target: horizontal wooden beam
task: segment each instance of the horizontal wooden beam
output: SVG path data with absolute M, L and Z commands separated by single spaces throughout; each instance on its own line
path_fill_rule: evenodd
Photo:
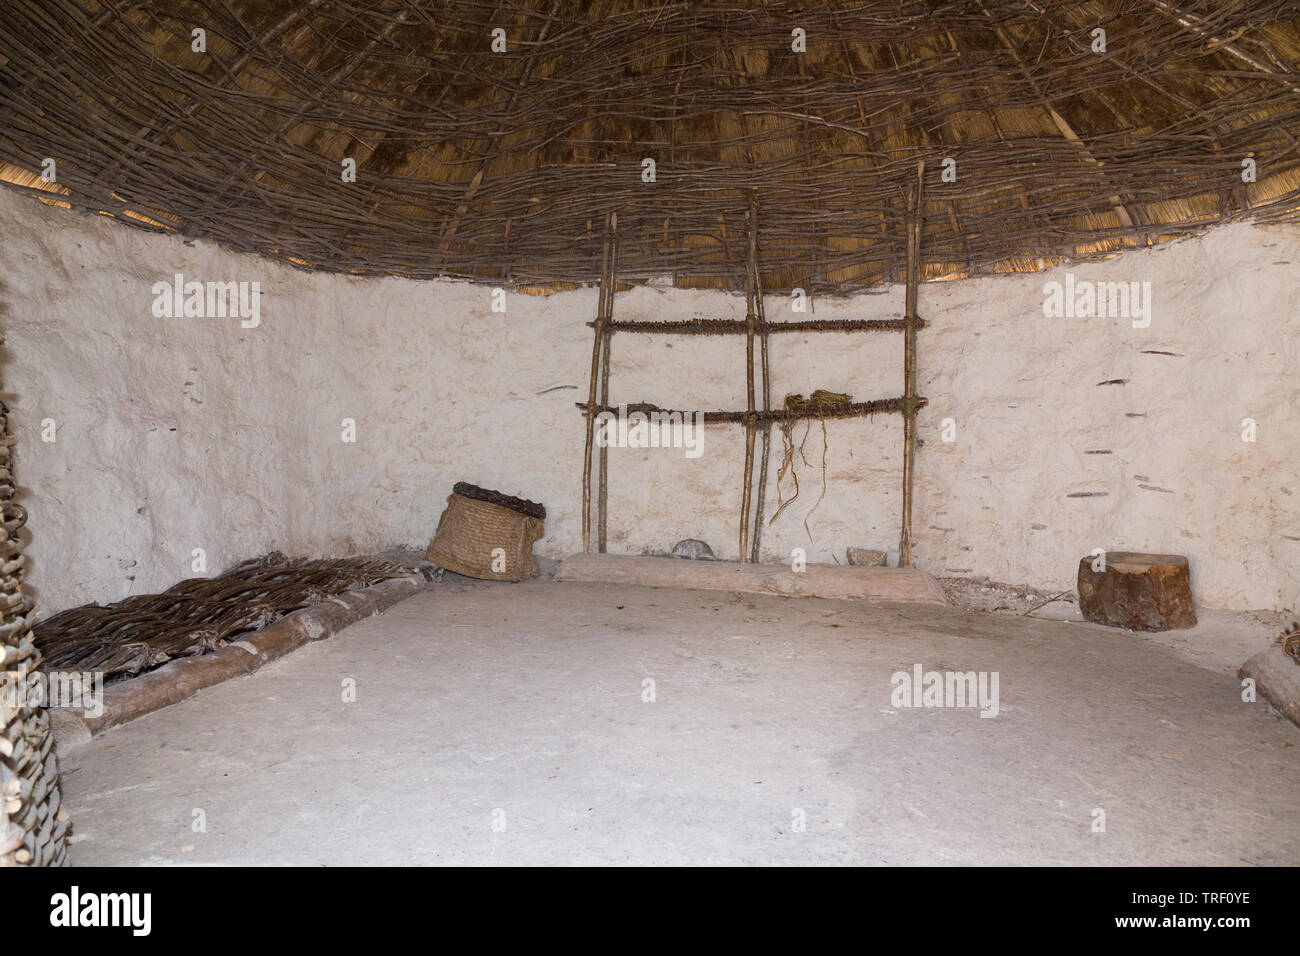
M 744 320 L 693 319 L 681 321 L 622 321 L 606 323 L 606 332 L 615 331 L 650 334 L 717 335 L 746 334 L 748 326 Z M 795 333 L 877 331 L 905 331 L 906 319 L 872 320 L 844 319 L 839 320 L 806 320 L 766 323 L 761 327 L 768 333 L 790 332 Z M 925 328 L 929 323 L 918 318 L 914 323 L 914 328 Z
M 796 409 L 779 409 L 747 411 L 711 411 L 695 412 L 665 409 L 649 403 L 638 403 L 622 406 L 594 405 L 596 413 L 608 412 L 617 415 L 623 408 L 628 414 L 635 413 L 680 416 L 683 421 L 691 421 L 694 415 L 702 415 L 704 423 L 733 423 L 744 424 L 751 419 L 756 424 L 788 422 L 807 419 L 833 419 L 868 416 L 882 413 L 902 412 L 908 403 L 904 397 Z M 574 404 L 585 414 L 593 407 L 587 403 L 578 402 Z M 917 408 L 927 405 L 928 399 L 918 396 L 914 400 Z

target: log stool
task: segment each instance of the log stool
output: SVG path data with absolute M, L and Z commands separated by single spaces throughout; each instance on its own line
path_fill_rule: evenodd
M 1180 555 L 1127 552 L 1108 552 L 1105 557 L 1105 570 L 1093 571 L 1094 557 L 1085 557 L 1080 562 L 1077 582 L 1080 609 L 1085 619 L 1092 622 L 1142 631 L 1159 631 L 1192 627 L 1197 623 L 1192 600 L 1188 559 Z

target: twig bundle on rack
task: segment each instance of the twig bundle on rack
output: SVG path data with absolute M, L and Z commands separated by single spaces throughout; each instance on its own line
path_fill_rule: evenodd
M 411 574 L 412 569 L 388 562 L 361 558 L 290 562 L 278 551 L 245 562 L 214 578 L 186 579 L 161 594 L 135 596 L 108 606 L 87 605 L 67 610 L 38 623 L 34 631 L 35 642 L 45 656 L 45 670 L 101 673 L 106 676 L 132 674 L 157 666 L 174 657 L 200 655 L 227 644 L 239 634 L 260 629 L 293 610 L 324 601 L 344 591 Z

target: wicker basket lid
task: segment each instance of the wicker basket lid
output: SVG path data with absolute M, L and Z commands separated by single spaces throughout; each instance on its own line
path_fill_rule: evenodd
M 507 495 L 497 491 L 483 488 L 466 482 L 457 482 L 452 489 L 454 493 L 465 497 L 500 505 L 522 514 L 544 520 L 546 516 L 545 507 L 540 503 Z

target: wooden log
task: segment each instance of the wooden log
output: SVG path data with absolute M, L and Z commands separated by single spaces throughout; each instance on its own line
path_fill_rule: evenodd
M 876 567 L 848 567 L 829 565 L 808 565 L 804 571 L 796 572 L 787 566 L 725 561 L 692 561 L 675 558 L 588 554 L 579 553 L 565 558 L 554 579 L 561 582 L 587 582 L 775 594 L 796 597 L 938 604 L 948 603 L 943 591 L 931 576 L 919 570 Z
M 1300 727 L 1300 663 L 1285 653 L 1281 646 L 1275 645 L 1249 658 L 1238 671 L 1238 678 L 1249 678 L 1254 679 L 1259 696 L 1267 700 L 1292 722 Z
M 95 717 L 73 708 L 62 710 L 55 728 L 64 744 L 77 744 L 116 726 L 188 698 L 204 688 L 252 671 L 310 642 L 331 637 L 354 622 L 381 612 L 427 587 L 422 577 L 415 575 L 391 579 L 294 612 L 242 640 L 207 655 L 177 659 L 143 675 L 116 683 L 103 690 L 103 712 Z
M 1081 559 L 1078 574 L 1079 607 L 1085 619 L 1092 622 L 1134 630 L 1159 631 L 1192 627 L 1197 623 L 1191 594 L 1189 565 L 1186 556 L 1132 552 L 1107 552 L 1103 566 L 1098 559 L 1091 556 Z

